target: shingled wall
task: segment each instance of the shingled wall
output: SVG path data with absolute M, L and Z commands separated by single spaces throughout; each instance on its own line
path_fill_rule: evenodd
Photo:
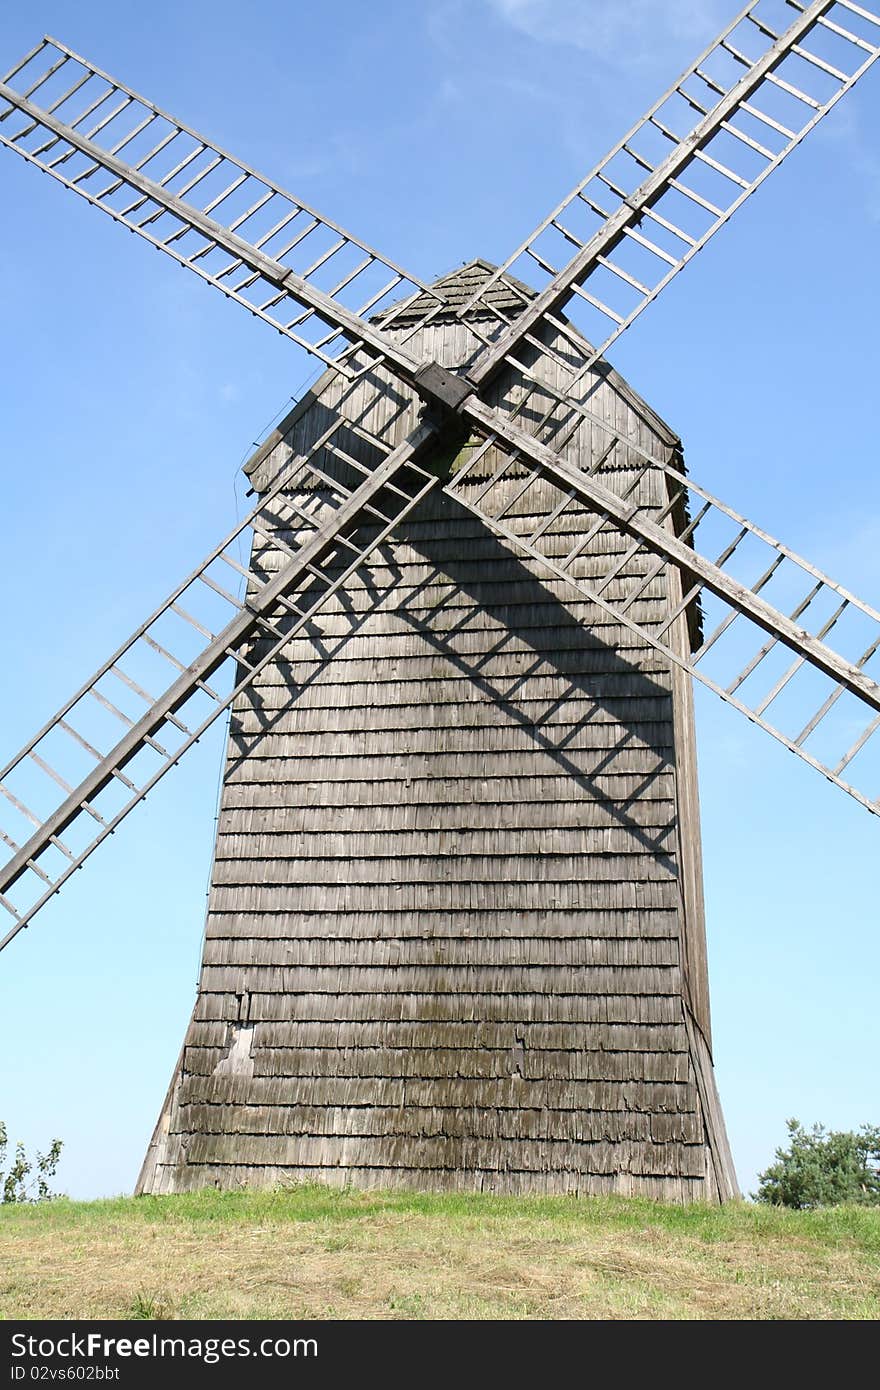
M 736 1187 L 712 1077 L 690 690 L 678 669 L 533 561 L 521 560 L 454 499 L 437 490 L 259 681 L 232 711 L 198 1001 L 139 1184 L 148 1191 L 316 1180 L 360 1185 L 532 1192 L 635 1192 L 677 1200 L 729 1197 Z M 264 489 L 286 458 L 316 438 L 343 389 L 328 377 L 288 418 L 248 467 L 254 484 Z M 678 440 L 617 376 L 599 368 L 592 403 L 636 443 L 672 458 Z M 378 431 L 400 439 L 412 421 L 412 406 L 378 373 L 346 400 Z M 448 365 L 461 364 L 476 345 L 467 327 L 441 319 L 410 344 Z M 638 621 L 659 622 L 678 598 L 661 575 L 631 610 Z M 595 574 L 626 542 L 604 529 L 578 562 L 580 576 Z M 577 536 L 577 520 L 568 518 L 550 531 L 550 551 L 561 556 Z M 487 269 L 476 262 L 443 282 L 461 296 Z M 588 467 L 593 447 L 588 430 L 576 436 L 567 457 Z M 625 455 L 602 478 L 622 490 L 634 476 Z M 666 481 L 656 472 L 640 485 L 661 505 Z M 532 488 L 518 512 L 541 513 L 542 497 Z M 263 547 L 253 562 L 271 569 L 272 555 Z

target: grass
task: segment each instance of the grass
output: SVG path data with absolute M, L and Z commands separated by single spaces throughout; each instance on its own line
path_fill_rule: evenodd
M 636 1199 L 511 1198 L 476 1195 L 363 1193 L 307 1186 L 271 1192 L 220 1193 L 210 1189 L 185 1195 L 0 1207 L 0 1313 L 7 1318 L 86 1318 L 623 1319 L 874 1319 L 880 1316 L 880 1209 L 840 1208 L 804 1213 L 751 1205 L 673 1207 Z

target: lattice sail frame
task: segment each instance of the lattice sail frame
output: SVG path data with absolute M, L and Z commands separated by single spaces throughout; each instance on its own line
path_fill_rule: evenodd
M 0 791 L 7 811 L 0 837 L 13 854 L 0 873 L 0 904 L 14 922 L 0 941 L 2 950 L 120 823 L 293 638 L 303 633 L 324 603 L 362 566 L 439 480 L 414 460 L 430 431 L 419 427 L 396 450 L 340 415 L 305 454 L 292 458 L 256 506 L 0 772 Z M 261 556 L 261 571 L 242 562 L 255 540 Z M 293 526 L 303 539 L 292 549 L 278 532 Z M 305 491 L 313 500 L 306 506 L 296 500 Z
M 681 462 L 653 455 L 619 436 L 606 422 L 593 418 L 594 437 L 605 438 L 590 476 L 552 457 L 542 465 L 531 455 L 502 452 L 493 471 L 475 487 L 468 485 L 479 460 L 495 443 L 476 444 L 446 490 L 508 543 L 566 581 L 701 682 L 874 813 L 880 815 L 880 800 L 860 787 L 880 788 L 880 742 L 870 743 L 880 723 L 880 613 L 681 472 Z M 681 599 L 659 625 L 649 627 L 633 620 L 629 609 L 671 570 L 683 578 Z M 576 563 L 595 535 L 607 529 L 626 532 L 632 540 L 624 556 L 609 561 L 607 571 L 588 580 L 576 574 Z M 552 485 L 554 504 L 533 532 L 524 531 L 516 516 L 517 503 L 528 513 L 528 493 L 542 483 Z M 564 558 L 554 558 L 541 543 L 552 525 L 577 518 L 583 531 Z M 648 477 L 658 470 L 666 475 L 668 498 L 661 508 L 649 500 Z M 610 493 L 594 476 L 609 467 L 628 480 L 621 494 Z M 686 619 L 691 633 L 699 634 L 690 653 L 671 637 L 677 620 Z M 716 553 L 715 561 L 707 561 L 701 552 Z M 702 551 L 690 548 L 699 535 Z M 827 639 L 834 633 L 834 658 Z M 512 495 L 509 481 L 520 480 Z
M 446 489 L 514 547 L 563 577 L 876 813 L 880 803 L 849 780 L 852 766 L 874 773 L 872 737 L 880 721 L 880 689 L 876 682 L 880 614 L 682 475 L 675 461 L 642 455 L 593 414 L 589 403 L 598 357 L 880 54 L 880 17 L 847 0 L 816 0 L 781 37 L 766 18 L 775 0 L 755 0 L 463 310 L 489 319 L 484 352 L 463 380 L 411 354 L 406 341 L 445 308 L 442 295 L 60 44 L 46 38 L 0 82 L 0 141 L 190 268 L 347 379 L 382 370 L 403 387 L 398 408 L 408 410 L 418 394 L 469 425 L 476 439 L 469 463 Z M 307 457 L 296 460 L 255 509 L 0 773 L 0 792 L 30 837 L 0 831 L 13 856 L 0 873 L 0 905 L 14 920 L 1 949 L 345 580 L 438 480 L 418 459 L 444 437 L 440 420 L 426 420 L 396 449 L 343 414 Z M 310 475 L 316 492 L 311 537 L 265 584 L 244 569 L 236 546 L 248 527 L 270 544 L 272 510 L 291 505 L 284 492 Z M 611 308 L 592 291 L 601 272 L 641 296 L 628 313 L 610 312 L 611 332 L 587 356 L 577 322 L 559 316 L 563 307 Z M 521 497 L 540 478 L 552 482 L 559 500 L 535 532 L 521 534 L 507 507 L 496 508 L 492 493 L 514 467 Z M 522 254 L 553 277 L 511 324 L 490 293 L 503 274 L 506 289 Z M 682 602 L 656 630 L 633 622 L 628 608 L 667 567 L 681 577 Z M 602 527 L 622 528 L 633 540 L 624 558 L 589 583 L 573 571 L 577 556 Z M 591 476 L 569 468 L 557 452 L 585 427 L 607 435 Z M 585 530 L 569 558 L 552 560 L 539 543 L 555 521 L 574 512 Z M 709 633 L 688 656 L 669 629 L 703 599 L 711 617 Z M 709 152 L 724 133 L 765 161 L 749 178 Z M 632 278 L 618 249 L 635 243 L 666 266 L 653 284 Z M 711 217 L 697 236 L 657 210 L 674 193 Z M 670 499 L 661 509 L 639 500 L 639 482 L 655 467 L 667 474 Z M 634 476 L 622 498 L 595 476 L 621 450 Z M 72 721 L 97 709 L 126 730 L 111 746 Z M 832 84 L 813 95 L 780 74 L 793 57 Z M 725 206 L 710 202 L 692 183 L 708 169 L 737 189 Z M 633 143 L 650 129 L 676 144 L 672 155 L 653 166 Z M 666 103 L 680 98 L 700 118 L 680 140 L 665 123 Z M 577 250 L 557 272 L 538 247 L 549 227 Z M 576 199 L 605 220 L 588 241 L 570 233 Z M 781 93 L 807 110 L 801 125 L 785 125 L 765 102 Z M 479 394 L 501 369 L 514 377 L 502 407 L 488 408 Z M 630 192 L 609 173 L 621 153 L 649 177 Z M 850 65 L 840 68 L 815 51 L 816 37 L 848 45 Z M 477 490 L 466 485 L 476 459 L 492 449 L 498 466 Z M 349 490 L 320 468 L 324 449 L 353 469 Z M 778 148 L 761 145 L 739 127 L 744 115 L 778 133 Z M 611 211 L 584 196 L 597 178 L 619 201 Z M 725 87 L 714 64 L 719 58 L 746 68 L 745 76 Z M 742 26 L 766 42 L 752 58 L 740 47 Z M 143 669 L 158 662 L 160 696 L 149 693 Z M 698 81 L 719 97 L 707 112 L 694 92 Z M 249 642 L 269 633 L 270 649 L 249 661 Z M 73 754 L 89 766 L 85 775 L 57 766 Z M 235 672 L 224 691 L 208 683 L 225 667 Z M 662 235 L 679 238 L 679 252 L 661 254 Z M 325 569 L 344 552 L 349 562 L 330 579 Z M 196 635 L 196 650 L 178 645 L 182 628 Z M 639 230 L 647 218 L 653 231 L 651 248 Z M 199 616 L 207 596 L 221 613 Z M 348 454 L 336 435 L 360 440 Z M 837 22 L 843 10 L 862 33 Z M 404 309 L 407 327 L 390 335 Z
M 350 375 L 347 361 L 353 350 L 362 350 L 362 369 L 382 353 L 382 339 L 368 334 L 371 352 L 360 335 L 363 317 L 389 311 L 394 303 L 418 290 L 426 299 L 426 315 L 443 304 L 436 291 L 269 179 L 48 35 L 3 77 L 0 87 L 0 141 L 238 302 L 324 364 Z
M 643 117 L 546 218 L 460 310 L 461 317 L 486 316 L 499 326 L 483 334 L 488 351 L 471 375 L 479 385 L 503 363 L 519 371 L 516 348 L 542 346 L 532 331 L 540 321 L 567 335 L 574 327 L 595 346 L 566 383 L 571 393 L 588 377 L 589 369 L 876 60 L 880 51 L 880 17 L 850 0 L 828 0 L 807 6 L 788 0 L 752 0 Z M 521 315 L 502 313 L 491 292 L 499 279 L 513 276 L 540 287 L 536 299 L 523 298 Z M 798 18 L 787 28 L 784 22 L 795 11 Z M 569 320 L 558 318 L 565 307 Z

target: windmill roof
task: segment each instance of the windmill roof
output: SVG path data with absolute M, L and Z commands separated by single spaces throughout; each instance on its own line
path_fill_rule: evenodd
M 432 283 L 431 289 L 436 289 L 445 302 L 445 309 L 435 309 L 436 301 L 432 296 L 420 292 L 391 306 L 376 318 L 377 324 L 392 316 L 395 327 L 420 321 L 433 310 L 432 321 L 454 318 L 473 296 L 497 270 L 497 266 L 481 258 L 474 258 L 440 277 Z M 536 292 L 515 277 L 505 273 L 488 291 L 484 297 L 484 313 L 495 310 L 507 315 L 518 314 L 526 303 L 535 297 Z M 481 311 L 478 306 L 474 312 L 476 317 Z
M 445 303 L 444 309 L 437 309 L 435 299 L 423 292 L 419 292 L 390 306 L 373 320 L 379 327 L 390 320 L 389 328 L 394 331 L 422 322 L 430 314 L 430 322 L 441 323 L 454 320 L 473 296 L 499 268 L 486 259 L 477 257 L 448 272 L 432 282 L 431 287 L 440 293 Z M 491 315 L 493 309 L 508 316 L 520 314 L 526 302 L 536 299 L 537 291 L 512 275 L 505 273 L 484 295 L 480 305 L 472 311 L 474 317 Z M 604 358 L 599 358 L 594 367 L 637 411 L 660 436 L 673 446 L 681 446 L 678 435 Z M 585 358 L 592 353 L 592 346 L 580 333 L 575 324 L 569 325 L 583 342 Z M 563 314 L 557 314 L 561 322 L 569 322 Z
M 499 268 L 484 258 L 474 258 L 433 281 L 431 287 L 441 292 L 446 307 L 442 310 L 435 309 L 436 300 L 421 291 L 390 306 L 371 320 L 380 326 L 392 316 L 391 332 L 422 321 L 430 313 L 433 324 L 452 321 L 481 285 Z M 663 440 L 681 453 L 681 438 L 618 372 L 603 358 L 598 358 L 593 369 L 604 378 Z M 295 402 L 292 409 L 242 466 L 248 478 L 254 475 L 262 462 L 285 432 L 315 404 L 323 389 L 336 379 L 335 369 L 330 369 Z M 523 308 L 523 299 L 533 300 L 538 292 L 515 277 L 504 274 L 484 297 L 487 305 L 507 313 L 517 313 Z M 592 353 L 592 346 L 574 325 L 569 325 L 583 342 L 585 358 Z M 557 314 L 561 323 L 569 322 L 563 314 Z

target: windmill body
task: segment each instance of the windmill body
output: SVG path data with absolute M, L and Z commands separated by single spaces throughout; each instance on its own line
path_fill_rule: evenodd
M 198 997 L 176 1073 L 139 1184 L 152 1192 L 307 1180 L 523 1192 L 632 1192 L 676 1200 L 724 1198 L 737 1190 L 712 1077 L 690 681 L 686 675 L 530 561 L 515 557 L 451 497 L 434 491 L 233 706 Z M 263 492 L 291 456 L 308 451 L 340 408 L 341 387 L 332 375 L 316 385 L 245 468 Z M 604 362 L 594 368 L 593 406 L 628 439 L 677 458 L 678 439 Z M 345 413 L 394 444 L 413 426 L 391 378 L 374 371 L 346 393 Z M 462 368 L 479 348 L 479 339 L 451 310 L 420 331 L 419 350 L 445 367 Z M 548 509 L 545 492 L 524 492 L 522 469 L 503 482 L 510 515 L 534 526 Z M 575 560 L 579 575 L 595 574 L 626 546 L 619 532 L 605 528 Z M 451 305 L 465 301 L 495 268 L 476 261 L 436 284 Z M 657 623 L 681 597 L 661 578 L 633 602 L 640 621 Z M 580 523 L 569 516 L 544 534 L 559 558 L 578 542 Z M 599 446 L 587 431 L 566 452 L 572 465 L 589 471 Z M 668 493 L 663 473 L 640 478 L 640 496 L 660 509 Z M 633 482 L 635 463 L 618 455 L 606 481 L 621 493 Z M 262 578 L 274 563 L 271 544 L 258 540 L 251 562 Z M 622 598 L 645 574 L 638 564 L 615 581 Z M 487 455 L 465 486 L 483 489 L 494 465 Z M 419 320 L 416 305 L 395 320 L 398 333 Z M 683 617 L 674 640 L 690 641 Z

